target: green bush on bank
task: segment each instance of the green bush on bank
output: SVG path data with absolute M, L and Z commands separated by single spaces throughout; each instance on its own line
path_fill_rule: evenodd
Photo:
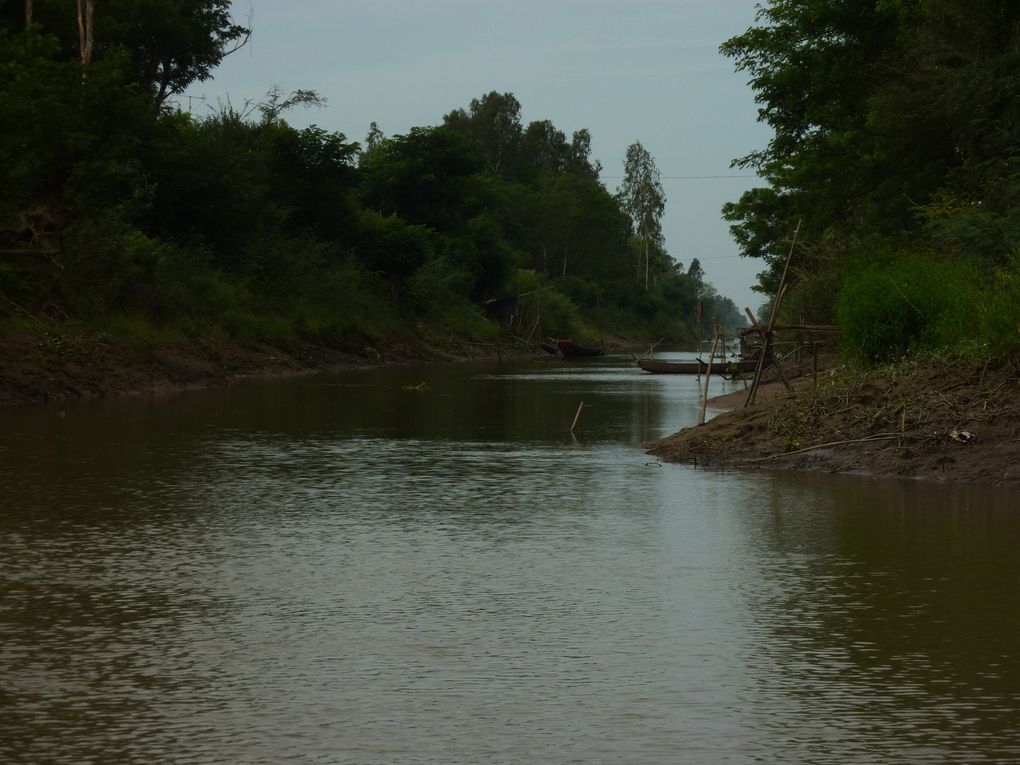
M 581 332 L 582 322 L 579 309 L 569 297 L 556 290 L 548 290 L 542 294 L 541 303 L 542 316 L 541 321 L 542 327 L 546 337 L 565 338 L 579 336 Z
M 958 356 L 999 357 L 1020 349 L 1020 268 L 1016 262 L 996 273 L 992 279 L 981 279 L 979 271 L 962 263 L 914 253 L 879 253 L 853 263 L 844 272 L 843 283 L 836 300 L 836 313 L 842 332 L 843 346 L 852 357 L 867 363 L 883 362 L 922 352 L 948 352 Z
M 987 354 L 993 358 L 1002 358 L 1020 352 L 1020 255 L 1014 255 L 1004 267 L 995 270 L 991 284 L 985 291 L 976 309 L 980 333 L 987 348 Z

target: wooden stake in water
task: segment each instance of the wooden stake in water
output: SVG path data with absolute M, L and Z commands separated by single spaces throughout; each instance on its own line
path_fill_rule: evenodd
M 582 410 L 585 402 L 581 401 L 576 413 L 572 424 L 570 429 L 570 433 L 573 434 L 576 427 L 580 418 Z
M 705 378 L 704 392 L 699 420 L 699 425 L 704 424 L 705 420 L 708 396 L 709 396 L 709 386 L 716 349 L 719 339 L 719 332 L 717 327 L 711 351 Z

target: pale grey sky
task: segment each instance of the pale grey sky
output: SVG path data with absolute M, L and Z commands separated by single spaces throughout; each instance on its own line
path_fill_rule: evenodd
M 522 104 L 522 121 L 548 119 L 568 135 L 581 127 L 591 131 L 593 155 L 603 163 L 603 181 L 614 192 L 627 146 L 638 139 L 651 152 L 662 175 L 668 201 L 662 223 L 668 252 L 685 265 L 698 256 L 713 284 L 740 307 L 756 310 L 763 297 L 749 290 L 762 264 L 739 257 L 719 208 L 756 183 L 753 178 L 684 179 L 669 176 L 747 175 L 728 166 L 732 159 L 764 146 L 771 134 L 756 119 L 757 110 L 744 74 L 734 72 L 732 62 L 718 53 L 718 44 L 754 24 L 755 0 L 234 0 L 234 17 L 243 22 L 252 10 L 254 34 L 251 45 L 225 60 L 211 81 L 194 86 L 188 94 L 206 97 L 209 106 L 228 95 L 235 105 L 263 96 L 272 85 L 315 90 L 329 102 L 324 110 L 288 113 L 287 120 L 298 127 L 314 123 L 362 142 L 373 120 L 388 135 L 407 132 L 411 127 L 440 124 L 443 115 L 492 90 L 513 93 Z M 192 112 L 202 114 L 202 103 L 192 99 Z

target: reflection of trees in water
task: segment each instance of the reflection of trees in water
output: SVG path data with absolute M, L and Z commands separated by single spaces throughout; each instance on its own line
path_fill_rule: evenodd
M 789 475 L 770 476 L 771 487 L 761 508 L 740 514 L 751 524 L 755 582 L 745 586 L 750 615 L 762 639 L 753 659 L 759 688 L 771 704 L 796 708 L 802 724 L 790 737 L 819 752 L 894 760 L 1020 756 L 1015 736 L 1015 709 L 1020 687 L 1020 600 L 1018 596 L 1020 521 L 1006 492 L 929 484 Z

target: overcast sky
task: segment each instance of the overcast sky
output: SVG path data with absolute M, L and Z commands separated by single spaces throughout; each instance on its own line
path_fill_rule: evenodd
M 594 157 L 602 162 L 605 186 L 615 192 L 627 146 L 640 139 L 662 172 L 667 201 L 663 222 L 667 251 L 686 266 L 697 256 L 718 291 L 755 311 L 763 297 L 750 291 L 761 263 L 739 257 L 719 208 L 756 183 L 754 178 L 691 178 L 675 177 L 747 175 L 729 167 L 731 160 L 764 146 L 770 134 L 756 119 L 756 107 L 744 73 L 735 73 L 731 61 L 718 54 L 718 44 L 754 24 L 755 0 L 234 0 L 235 18 L 243 24 L 251 11 L 254 34 L 251 45 L 227 59 L 215 72 L 215 78 L 189 89 L 194 114 L 228 96 L 235 105 L 261 97 L 274 83 L 285 90 L 314 89 L 329 102 L 324 110 L 290 112 L 286 119 L 296 127 L 314 123 L 362 142 L 373 120 L 388 135 L 407 132 L 411 127 L 440 124 L 443 115 L 492 90 L 513 93 L 522 105 L 522 122 L 549 119 L 568 136 L 582 127 L 590 130 Z

